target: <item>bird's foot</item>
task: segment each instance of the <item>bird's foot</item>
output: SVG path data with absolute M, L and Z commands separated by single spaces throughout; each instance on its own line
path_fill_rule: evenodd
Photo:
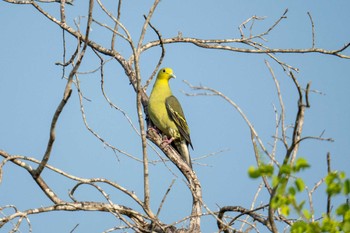
M 172 136 L 169 140 L 167 137 L 168 136 L 163 136 L 163 139 L 162 144 L 169 145 L 171 144 L 174 139 Z

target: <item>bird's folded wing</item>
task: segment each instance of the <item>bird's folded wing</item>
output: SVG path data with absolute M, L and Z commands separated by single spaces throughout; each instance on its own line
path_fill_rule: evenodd
M 166 108 L 170 117 L 175 123 L 181 135 L 186 141 L 193 148 L 190 137 L 190 132 L 181 106 L 179 102 L 175 96 L 171 96 L 166 99 Z

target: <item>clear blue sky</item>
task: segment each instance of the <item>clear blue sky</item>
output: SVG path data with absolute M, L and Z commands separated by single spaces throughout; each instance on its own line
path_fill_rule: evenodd
M 249 208 L 260 181 L 248 179 L 247 168 L 255 163 L 249 129 L 235 109 L 218 97 L 186 97 L 183 92 L 193 93 L 182 80 L 187 80 L 192 84 L 212 87 L 225 94 L 239 105 L 253 124 L 268 150 L 275 130 L 275 117 L 272 105 L 279 106 L 274 84 L 264 60 L 269 60 L 281 85 L 287 113 L 286 124 L 294 123 L 297 104 L 297 94 L 292 82 L 284 74 L 280 66 L 264 55 L 235 53 L 224 51 L 205 50 L 188 44 L 172 44 L 166 46 L 166 55 L 162 66 L 172 67 L 177 77 L 171 84 L 174 93 L 181 102 L 191 129 L 191 136 L 195 150 L 191 152 L 195 170 L 201 181 L 204 201 L 211 210 L 216 211 L 218 206 L 239 205 Z M 0 148 L 11 154 L 28 156 L 40 159 L 45 151 L 52 116 L 62 96 L 66 81 L 62 78 L 62 69 L 54 63 L 62 60 L 62 32 L 60 28 L 47 20 L 31 6 L 11 5 L 1 1 L 0 6 L 1 49 L 0 108 Z M 339 48 L 350 41 L 350 32 L 348 28 L 350 3 L 349 1 L 276 1 L 215 1 L 176 1 L 162 0 L 159 5 L 151 22 L 165 38 L 176 36 L 180 32 L 186 37 L 194 37 L 206 39 L 239 38 L 238 26 L 250 16 L 266 16 L 266 20 L 255 22 L 253 33 L 265 32 L 288 8 L 287 18 L 266 37 L 266 45 L 272 48 L 309 48 L 311 44 L 311 25 L 307 12 L 311 13 L 315 24 L 316 46 L 331 50 Z M 326 153 L 331 152 L 333 169 L 346 171 L 350 176 L 350 156 L 348 147 L 350 142 L 350 91 L 350 61 L 320 54 L 277 54 L 278 59 L 300 69 L 298 78 L 302 86 L 312 80 L 311 89 L 323 93 L 310 95 L 311 108 L 306 111 L 304 136 L 318 136 L 324 131 L 323 137 L 332 137 L 336 142 L 305 141 L 301 146 L 299 156 L 304 157 L 312 164 L 311 169 L 301 173 L 310 188 L 326 174 Z M 142 198 L 142 163 L 132 160 L 121 154 L 116 155 L 87 131 L 83 124 L 76 88 L 57 125 L 57 137 L 49 164 L 75 175 L 84 178 L 102 177 L 110 179 L 133 191 Z M 84 96 L 92 101 L 84 101 L 88 124 L 111 145 L 142 159 L 140 139 L 121 113 L 110 108 L 100 93 L 100 77 L 98 73 L 79 76 Z M 169 224 L 190 214 L 191 197 L 182 176 L 173 165 L 167 164 L 176 177 L 161 163 L 150 166 L 151 204 L 155 213 L 167 188 L 173 179 L 177 179 L 160 215 L 162 221 Z M 30 217 L 34 232 L 68 232 L 79 224 L 75 232 L 101 232 L 119 224 L 111 215 L 80 212 L 73 213 L 60 212 Z M 11 204 L 22 210 L 51 204 L 24 170 L 7 163 L 3 171 L 3 178 L 0 188 L 0 206 Z M 118 63 L 112 60 L 105 66 L 106 92 L 114 103 L 127 112 L 133 122 L 137 124 L 134 93 Z M 142 15 L 147 14 L 152 1 L 123 1 L 121 22 L 127 27 L 136 42 L 144 20 Z M 65 200 L 69 200 L 67 193 L 75 184 L 45 169 L 43 176 L 56 192 Z M 141 69 L 143 81 L 148 78 L 158 60 L 160 49 L 155 48 L 146 52 L 141 58 Z M 87 14 L 86 1 L 76 1 L 74 6 L 67 6 L 68 23 L 73 25 L 72 19 Z M 90 37 L 103 45 L 109 45 L 111 35 L 94 23 Z M 102 197 L 90 187 L 82 187 L 76 194 L 76 199 L 103 201 Z M 104 186 L 115 203 L 137 208 L 133 202 L 122 194 Z M 89 51 L 82 65 L 80 72 L 96 69 L 100 61 Z M 321 186 L 314 198 L 318 215 L 326 209 L 324 186 Z M 203 232 L 214 232 L 216 228 L 215 219 L 206 216 L 203 220 Z M 96 4 L 94 15 L 100 22 L 112 25 Z M 59 16 L 59 4 L 42 4 L 52 15 Z M 131 52 L 119 38 L 116 46 L 127 58 Z M 74 52 L 75 40 L 67 36 L 67 57 Z M 145 41 L 157 39 L 154 32 L 149 29 Z M 196 158 L 222 150 L 219 154 L 200 160 Z M 150 148 L 149 157 L 154 160 L 160 159 Z M 259 201 L 266 203 L 266 192 L 262 192 Z M 285 152 L 280 145 L 277 155 L 280 159 Z M 117 3 L 108 5 L 115 13 Z M 28 232 L 24 222 L 22 232 Z M 7 224 L 4 232 L 12 226 Z M 86 19 L 81 18 L 83 26 Z

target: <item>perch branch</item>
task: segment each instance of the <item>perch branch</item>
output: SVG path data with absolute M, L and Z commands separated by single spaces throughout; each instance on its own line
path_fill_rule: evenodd
M 200 218 L 202 214 L 201 207 L 203 202 L 202 199 L 202 191 L 200 183 L 198 178 L 192 169 L 188 165 L 173 148 L 169 145 L 164 144 L 162 139 L 160 135 L 154 130 L 148 129 L 148 138 L 161 149 L 168 158 L 175 164 L 185 177 L 189 183 L 189 187 L 191 192 L 193 201 L 192 205 L 192 209 L 190 223 L 190 232 L 200 232 Z

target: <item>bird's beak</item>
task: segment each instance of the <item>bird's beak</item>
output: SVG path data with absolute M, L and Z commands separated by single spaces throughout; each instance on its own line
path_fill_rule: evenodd
M 175 78 L 177 77 L 173 74 L 171 74 L 171 78 L 177 79 Z

